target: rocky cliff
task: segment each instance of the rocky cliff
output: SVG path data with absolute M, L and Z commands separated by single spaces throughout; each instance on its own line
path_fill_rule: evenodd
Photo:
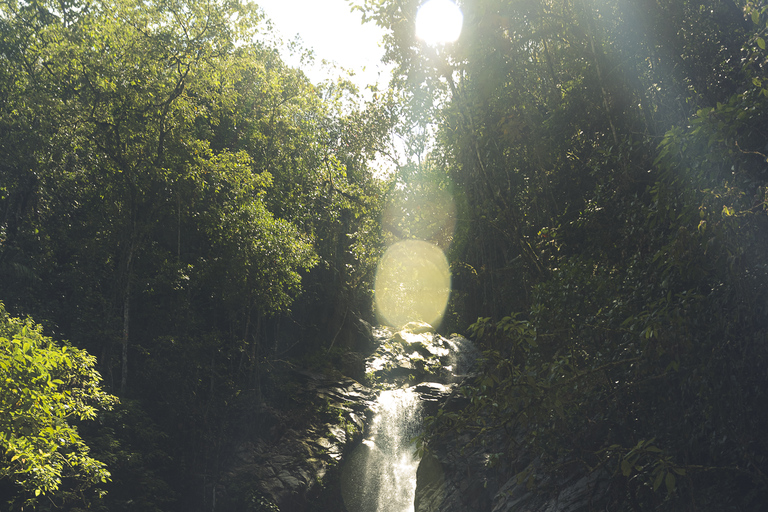
M 216 510 L 302 512 L 325 511 L 362 512 L 361 505 L 345 503 L 342 487 L 356 480 L 343 477 L 345 466 L 360 453 L 361 442 L 370 431 L 378 393 L 383 389 L 411 388 L 420 396 L 423 415 L 435 415 L 440 408 L 450 410 L 464 406 L 457 387 L 467 375 L 477 354 L 471 343 L 459 336 L 442 337 L 425 323 L 411 323 L 398 331 L 371 327 L 359 346 L 368 347 L 367 353 L 350 351 L 340 359 L 347 375 L 331 375 L 292 368 L 288 373 L 291 383 L 293 403 L 303 405 L 288 412 L 263 403 L 258 405 L 261 414 L 269 419 L 269 434 L 242 440 L 233 452 L 229 468 L 218 489 L 219 504 Z M 498 432 L 474 443 L 469 434 L 457 431 L 432 443 L 418 467 L 414 512 L 510 512 L 514 511 L 573 512 L 583 509 L 600 490 L 595 476 L 567 475 L 555 485 L 535 478 L 536 460 L 528 460 L 522 455 L 511 465 L 495 465 L 493 454 L 500 451 L 507 433 Z M 521 473 L 534 476 L 529 479 L 518 478 Z M 535 482 L 536 493 L 530 489 Z

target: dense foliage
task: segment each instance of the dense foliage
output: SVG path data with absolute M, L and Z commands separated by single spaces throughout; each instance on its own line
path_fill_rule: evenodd
M 324 348 L 338 337 L 338 347 L 353 329 L 355 317 L 370 311 L 370 286 L 380 245 L 377 217 L 385 184 L 373 178 L 368 164 L 383 145 L 394 119 L 391 100 L 384 94 L 365 102 L 352 84 L 341 80 L 316 85 L 280 59 L 278 42 L 255 5 L 237 1 L 12 1 L 0 4 L 0 296 L 14 315 L 31 315 L 51 333 L 96 356 L 107 388 L 121 397 L 122 405 L 100 417 L 99 427 L 87 427 L 96 459 L 107 462 L 114 478 L 107 497 L 89 504 L 91 509 L 194 510 L 210 509 L 216 483 L 235 440 L 261 431 L 260 408 L 273 394 L 270 387 L 275 360 Z M 53 474 L 41 489 L 54 491 Z M 9 477 L 17 470 L 4 468 L 0 476 Z
M 106 483 L 110 475 L 104 463 L 93 458 L 75 423 L 80 420 L 93 420 L 99 410 L 110 409 L 115 403 L 115 398 L 101 390 L 101 378 L 94 368 L 95 359 L 84 351 L 67 344 L 60 344 L 41 334 L 41 327 L 31 321 L 10 317 L 0 302 L 0 377 L 2 384 L 0 395 L 0 449 L 3 453 L 0 469 L 0 481 L 5 480 L 3 488 L 10 495 L 17 494 L 17 504 L 35 505 L 39 501 L 57 492 L 60 500 L 90 494 L 94 485 Z
M 588 473 L 605 483 L 595 508 L 615 510 L 759 510 L 768 499 L 767 389 L 768 247 L 766 7 L 746 0 L 524 0 L 460 0 L 466 21 L 460 40 L 440 48 L 429 48 L 412 34 L 418 0 L 367 0 L 356 2 L 364 17 L 386 27 L 386 58 L 397 65 L 392 91 L 365 100 L 345 80 L 316 84 L 283 63 L 257 7 L 237 1 L 9 1 L 0 4 L 0 296 L 13 316 L 0 309 L 1 488 L 16 507 L 35 498 L 38 511 L 68 503 L 94 510 L 210 510 L 235 442 L 267 433 L 266 412 L 291 397 L 282 359 L 306 356 L 323 366 L 351 345 L 354 317 L 371 317 L 373 273 L 384 241 L 425 238 L 447 252 L 454 278 L 445 329 L 468 330 L 486 351 L 482 373 L 462 388 L 470 405 L 461 412 L 443 412 L 428 422 L 427 446 L 449 428 L 474 431 L 476 443 L 503 438 L 508 446 L 490 459 L 544 493 L 545 475 Z M 378 153 L 399 162 L 391 181 L 375 180 L 369 164 Z M 121 397 L 119 405 L 100 386 Z
M 459 413 L 446 412 L 432 419 L 427 441 L 456 428 L 474 430 L 477 443 L 504 436 L 508 445 L 492 459 L 514 472 L 534 488 L 544 475 L 579 472 L 600 478 L 608 487 L 595 510 L 760 510 L 768 498 L 768 458 L 765 373 L 768 301 L 766 174 L 765 6 L 739 1 L 531 1 L 481 0 L 460 2 L 466 21 L 460 40 L 439 49 L 426 47 L 410 29 L 419 2 L 362 2 L 361 10 L 388 30 L 388 57 L 399 65 L 399 84 L 421 108 L 430 108 L 437 122 L 438 142 L 430 156 L 432 169 L 441 168 L 463 194 L 460 225 L 450 251 L 454 273 L 452 328 L 467 328 L 486 350 L 483 374 L 463 389 L 472 406 Z M 539 460 L 536 471 L 525 471 L 524 460 Z

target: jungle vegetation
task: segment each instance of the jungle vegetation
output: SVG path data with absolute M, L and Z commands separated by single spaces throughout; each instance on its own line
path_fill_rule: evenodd
M 478 0 L 461 2 L 466 26 L 457 43 L 429 49 L 407 30 L 419 2 L 367 1 L 361 8 L 369 18 L 389 29 L 387 56 L 399 65 L 395 85 L 409 92 L 416 110 L 428 110 L 437 124 L 437 141 L 427 164 L 446 175 L 462 199 L 459 225 L 450 253 L 454 284 L 449 320 L 468 331 L 485 351 L 482 373 L 462 390 L 471 407 L 431 417 L 423 446 L 456 429 L 473 431 L 476 444 L 502 435 L 508 443 L 489 460 L 541 493 L 552 492 L 560 476 L 594 474 L 608 487 L 592 505 L 597 510 L 759 510 L 768 497 L 768 446 L 766 439 L 768 307 L 766 147 L 766 6 L 761 2 L 658 0 L 635 2 L 620 0 Z
M 381 223 L 387 199 L 398 193 L 436 186 L 455 197 L 457 226 L 446 246 L 454 283 L 442 331 L 468 333 L 486 351 L 479 376 L 462 388 L 472 407 L 429 420 L 424 446 L 451 428 L 473 431 L 476 443 L 503 434 L 510 442 L 493 460 L 508 471 L 521 452 L 542 461 L 538 471 L 517 476 L 542 492 L 541 477 L 577 471 L 602 475 L 609 489 L 595 506 L 602 510 L 759 510 L 768 500 L 768 223 L 767 6 L 748 0 L 463 0 L 463 35 L 454 43 L 431 49 L 412 35 L 418 0 L 360 0 L 351 2 L 364 18 L 387 29 L 385 58 L 397 66 L 390 90 L 366 96 L 345 79 L 313 85 L 301 71 L 287 66 L 257 6 L 237 0 L 8 0 L 0 3 L 0 368 L 0 493 L 13 509 L 206 511 L 234 440 L 261 434 L 260 403 L 280 401 L 281 363 L 306 364 L 306 353 L 332 366 L 334 353 L 351 347 L 356 317 L 373 322 L 372 282 L 385 242 L 410 233 Z M 374 160 L 404 147 L 391 176 L 376 176 Z

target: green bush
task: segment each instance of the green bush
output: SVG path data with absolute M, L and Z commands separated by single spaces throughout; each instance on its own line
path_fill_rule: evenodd
M 76 425 L 77 420 L 94 420 L 99 410 L 111 409 L 117 399 L 101 390 L 101 375 L 94 369 L 95 357 L 66 343 L 57 343 L 42 334 L 42 328 L 29 319 L 12 318 L 0 302 L 0 450 L 0 481 L 11 480 L 17 493 L 11 500 L 12 504 L 34 504 L 42 495 L 65 501 L 83 493 L 87 489 L 106 482 L 111 476 L 103 463 L 89 456 L 89 448 L 79 434 Z

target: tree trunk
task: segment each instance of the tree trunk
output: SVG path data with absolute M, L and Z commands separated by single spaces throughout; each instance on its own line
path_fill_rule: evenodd
M 132 261 L 134 249 L 134 242 L 131 241 L 128 252 L 126 264 L 126 272 L 124 293 L 123 300 L 123 318 L 122 341 L 122 358 L 120 392 L 120 396 L 125 396 L 127 388 L 128 364 L 128 352 L 130 320 L 130 299 L 132 272 Z

